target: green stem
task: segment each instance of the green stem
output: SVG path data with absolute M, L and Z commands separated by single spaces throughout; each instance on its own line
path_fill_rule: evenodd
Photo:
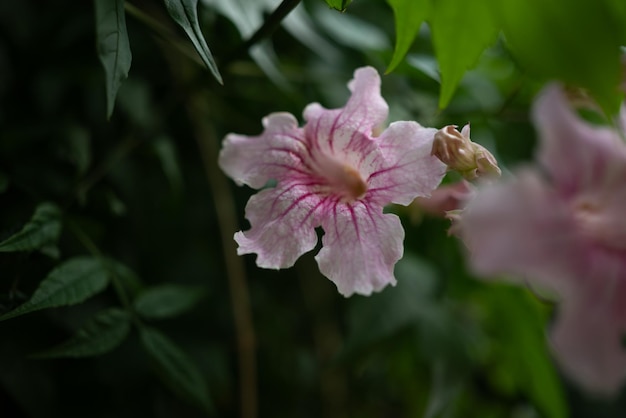
M 76 196 L 80 199 L 86 195 L 88 191 L 110 171 L 112 167 L 113 167 L 126 157 L 136 148 L 141 145 L 142 141 L 134 137 L 129 135 L 119 144 L 115 148 L 112 153 L 82 180 L 78 185 L 76 189 Z
M 67 221 L 67 225 L 84 247 L 94 256 L 104 261 L 111 278 L 111 281 L 121 303 L 125 310 L 130 313 L 134 320 L 138 320 L 134 314 L 130 300 L 117 274 L 113 269 L 109 268 L 104 255 L 90 237 L 72 221 Z

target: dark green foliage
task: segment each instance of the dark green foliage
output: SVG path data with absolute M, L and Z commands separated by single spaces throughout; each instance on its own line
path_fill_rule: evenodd
M 325 0 L 328 5 L 329 6 L 334 9 L 342 12 L 346 10 L 347 6 L 353 1 L 351 0 Z
M 620 65 L 620 55 L 619 46 L 624 44 L 623 28 L 624 24 L 624 14 L 614 13 L 612 0 L 570 2 L 566 0 L 507 0 L 492 2 L 505 37 L 513 53 L 530 72 L 544 79 L 556 79 L 589 89 L 607 112 L 614 113 L 619 107 L 620 99 L 616 87 L 623 75 Z
M 110 308 L 96 314 L 93 318 L 89 319 L 86 323 L 72 338 L 58 346 L 38 353 L 32 357 L 38 358 L 85 357 L 96 356 L 104 354 L 114 349 L 120 345 L 128 335 L 131 327 L 130 318 L 127 312 L 118 308 Z
M 167 284 L 146 289 L 138 295 L 134 302 L 134 307 L 137 313 L 142 317 L 146 319 L 161 319 L 175 317 L 182 314 L 191 309 L 203 298 L 204 293 L 202 288 Z
M 199 25 L 198 16 L 198 0 L 164 0 L 165 5 L 169 14 L 176 23 L 181 26 L 192 42 L 193 45 L 204 63 L 218 81 L 222 84 L 222 78 L 210 50 L 205 40 Z
M 395 46 L 393 56 L 387 68 L 387 72 L 393 71 L 404 59 L 408 50 L 415 39 L 420 29 L 422 22 L 431 16 L 431 0 L 387 0 L 394 12 L 396 35 Z
M 100 292 L 108 285 L 110 279 L 109 274 L 104 262 L 100 259 L 95 257 L 75 257 L 61 264 L 52 271 L 41 282 L 39 286 L 29 300 L 15 309 L 0 316 L 1 321 L 46 308 L 75 305 L 82 302 Z
M 254 136 L 263 130 L 261 119 L 271 112 L 288 111 L 301 120 L 302 108 L 315 101 L 329 108 L 342 106 L 349 94 L 346 84 L 357 67 L 368 65 L 393 72 L 382 77 L 383 94 L 390 107 L 390 120 L 414 120 L 431 127 L 471 122 L 473 139 L 493 151 L 507 175 L 532 158 L 537 136 L 527 117 L 534 96 L 548 78 L 589 88 L 610 111 L 621 97 L 611 90 L 618 79 L 619 45 L 626 44 L 626 11 L 623 1 L 414 0 L 305 1 L 259 43 L 245 44 L 282 2 L 261 0 L 38 2 L 0 2 L 0 364 L 0 417 L 5 418 L 103 417 L 241 417 L 244 374 L 256 369 L 259 417 L 285 418 L 474 417 L 610 418 L 624 416 L 626 397 L 593 401 L 559 374 L 545 339 L 554 306 L 536 300 L 526 289 L 479 281 L 466 270 L 463 245 L 445 233 L 450 223 L 424 214 L 418 207 L 390 207 L 405 225 L 405 256 L 396 269 L 398 284 L 370 297 L 343 298 L 318 271 L 312 254 L 304 255 L 291 270 L 272 271 L 256 268 L 253 255 L 237 258 L 233 234 L 249 226 L 243 215 L 252 190 L 236 186 L 222 175 L 215 164 L 221 141 L 230 131 Z M 233 275 L 247 284 L 254 335 L 243 335 L 238 327 L 243 299 L 233 295 Z M 252 351 L 257 367 L 242 363 L 241 351 Z M 199 61 L 225 82 L 219 86 Z M 128 75 L 133 45 L 133 72 Z M 224 206 L 233 223 L 223 219 Z M 233 269 L 233 259 L 245 264 Z
M 127 77 L 131 66 L 132 56 L 129 43 L 124 8 L 125 0 L 94 0 L 95 9 L 96 37 L 98 55 L 105 71 L 106 86 L 107 118 L 111 118 L 117 93 L 122 83 Z
M 180 348 L 162 333 L 157 330 L 152 328 L 142 327 L 140 330 L 140 336 L 142 344 L 148 356 L 153 362 L 156 369 L 163 382 L 176 392 L 199 406 L 209 414 L 213 409 L 211 401 L 208 395 L 207 385 L 203 377 L 191 360 Z
M 55 244 L 61 233 L 62 226 L 61 219 L 61 212 L 57 206 L 48 202 L 43 202 L 36 208 L 31 220 L 17 233 L 0 242 L 0 252 L 29 251 L 40 249 L 46 245 Z

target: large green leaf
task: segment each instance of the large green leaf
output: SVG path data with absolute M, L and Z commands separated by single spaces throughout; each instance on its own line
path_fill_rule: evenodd
M 197 10 L 198 4 L 198 0 L 163 0 L 168 12 L 174 21 L 182 27 L 192 42 L 196 50 L 204 63 L 218 81 L 218 82 L 223 83 L 221 76 L 210 50 L 205 40 L 199 25 Z
M 123 310 L 118 308 L 110 308 L 100 312 L 86 323 L 72 338 L 58 346 L 37 354 L 33 357 L 42 358 L 50 358 L 71 357 L 76 358 L 102 355 L 114 349 L 120 345 L 129 334 L 131 322 L 129 314 Z
M 42 309 L 54 307 L 74 305 L 80 303 L 105 289 L 109 281 L 109 275 L 105 263 L 98 258 L 85 256 L 73 258 L 65 262 L 53 270 L 41 283 L 29 300 L 12 311 L 0 316 L 0 321 L 4 320 Z
M 475 66 L 482 52 L 497 39 L 499 28 L 494 17 L 491 3 L 495 0 L 475 0 L 471 1 L 438 0 L 433 3 L 431 23 L 433 42 L 441 75 L 441 90 L 439 100 L 439 108 L 445 108 L 448 104 L 460 81 L 467 70 Z
M 326 4 L 332 8 L 341 12 L 345 11 L 348 6 L 352 1 L 353 0 L 325 0 Z
M 138 314 L 147 319 L 158 319 L 175 317 L 192 309 L 204 295 L 203 291 L 197 287 L 193 286 L 185 286 L 169 284 L 149 288 L 139 294 L 134 303 L 134 307 Z
M 107 112 L 107 118 L 111 118 L 117 93 L 123 80 L 127 78 L 131 65 L 132 58 L 126 26 L 124 7 L 124 0 L 94 0 L 95 8 L 96 37 L 98 56 L 105 70 L 106 82 Z
M 213 408 L 208 392 L 208 387 L 205 380 L 192 360 L 175 344 L 167 337 L 159 331 L 153 328 L 141 327 L 140 332 L 141 342 L 148 355 L 155 365 L 159 375 L 163 381 L 170 389 L 184 398 L 199 406 L 207 412 L 211 412 Z
M 38 249 L 54 243 L 57 241 L 60 235 L 62 226 L 61 221 L 61 210 L 55 205 L 48 202 L 43 202 L 37 207 L 30 221 L 18 232 L 0 243 L 0 252 L 27 251 Z
M 431 0 L 387 0 L 393 10 L 395 19 L 396 41 L 393 56 L 389 65 L 386 71 L 388 73 L 393 71 L 404 58 L 420 29 L 421 23 L 429 17 L 431 8 Z
M 580 1 L 558 0 L 503 0 L 492 2 L 498 14 L 509 47 L 514 55 L 529 72 L 545 80 L 556 79 L 588 89 L 608 113 L 616 112 L 621 100 L 616 90 L 621 76 L 620 55 L 619 47 L 624 37 L 624 22 L 620 22 L 621 16 L 616 11 L 614 0 Z

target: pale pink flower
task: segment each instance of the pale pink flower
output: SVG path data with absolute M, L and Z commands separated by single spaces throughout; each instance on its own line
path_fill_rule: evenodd
M 372 67 L 357 69 L 348 86 L 352 94 L 344 108 L 329 110 L 316 103 L 308 105 L 304 111 L 305 126 L 300 128 L 295 117 L 288 113 L 273 113 L 263 119 L 264 131 L 260 136 L 227 135 L 219 159 L 220 167 L 239 184 L 245 184 L 257 189 L 262 188 L 271 178 L 277 182 L 276 187 L 265 189 L 251 197 L 246 207 L 246 217 L 251 223 L 251 230 L 235 233 L 235 239 L 239 245 L 238 254 L 257 253 L 256 263 L 259 267 L 277 269 L 290 267 L 303 254 L 313 249 L 317 242 L 316 226 L 323 227 L 322 248 L 315 257 L 322 273 L 336 284 L 340 293 L 346 296 L 356 293 L 367 295 L 395 282 L 393 271 L 395 263 L 402 257 L 404 232 L 398 216 L 383 213 L 383 206 L 390 203 L 408 205 L 415 197 L 428 195 L 440 182 L 445 172 L 445 165 L 429 154 L 436 129 L 422 127 L 416 122 L 394 122 L 376 138 L 372 131 L 379 129 L 387 117 L 388 106 L 380 94 L 380 78 Z
M 473 190 L 473 186 L 465 180 L 449 184 L 443 185 L 432 192 L 430 197 L 419 197 L 414 200 L 410 206 L 417 213 L 426 213 L 433 216 L 443 218 L 447 216 L 447 212 L 460 210 L 465 206 L 465 202 L 470 198 Z
M 533 107 L 533 117 L 540 139 L 538 157 L 540 168 L 526 168 L 520 171 L 515 179 L 485 187 L 475 195 L 462 214 L 460 222 L 461 235 L 471 251 L 471 263 L 477 272 L 483 275 L 510 274 L 520 277 L 534 288 L 548 290 L 559 301 L 557 317 L 550 331 L 550 341 L 557 359 L 566 373 L 586 389 L 599 394 L 614 394 L 626 378 L 626 349 L 623 344 L 626 332 L 626 146 L 619 131 L 586 123 L 570 108 L 565 95 L 558 86 L 550 86 L 540 96 Z

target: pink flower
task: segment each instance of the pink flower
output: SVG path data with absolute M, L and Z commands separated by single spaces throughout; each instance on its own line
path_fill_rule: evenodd
M 394 122 L 376 138 L 372 134 L 386 119 L 389 107 L 380 95 L 380 79 L 374 68 L 366 67 L 355 71 L 354 79 L 348 84 L 352 94 L 344 108 L 328 110 L 316 103 L 308 105 L 304 111 L 305 126 L 300 128 L 294 116 L 288 113 L 273 113 L 263 119 L 264 131 L 260 136 L 227 135 L 219 159 L 220 167 L 239 184 L 246 184 L 256 189 L 263 188 L 271 178 L 277 181 L 276 187 L 263 190 L 251 197 L 246 207 L 246 217 L 251 223 L 251 230 L 236 233 L 234 238 L 239 245 L 238 254 L 256 253 L 258 267 L 277 269 L 290 267 L 303 254 L 315 248 L 317 241 L 316 227 L 323 227 L 322 248 L 315 257 L 322 273 L 336 284 L 340 293 L 346 296 L 356 293 L 368 295 L 396 282 L 393 273 L 394 264 L 402 257 L 404 232 L 398 217 L 391 214 L 383 214 L 383 206 L 390 203 L 408 205 L 415 197 L 428 195 L 441 181 L 447 167 L 429 154 L 436 129 L 422 127 L 416 122 Z
M 417 197 L 410 206 L 418 214 L 423 212 L 433 216 L 443 218 L 447 216 L 447 212 L 460 210 L 465 206 L 465 202 L 471 197 L 473 190 L 473 186 L 464 179 L 458 182 L 441 186 L 432 192 L 430 197 Z
M 521 277 L 534 287 L 550 290 L 559 301 L 558 316 L 551 330 L 550 340 L 557 359 L 566 373 L 586 389 L 599 394 L 614 394 L 626 379 L 626 348 L 623 344 L 626 327 L 626 146 L 619 132 L 607 127 L 593 126 L 581 120 L 568 104 L 566 97 L 558 86 L 550 86 L 541 95 L 533 108 L 533 117 L 541 140 L 538 156 L 541 169 L 525 168 L 519 172 L 516 179 L 486 187 L 478 192 L 463 212 L 460 223 L 461 233 L 471 251 L 471 263 L 477 272 L 484 275 L 509 274 Z M 626 122 L 626 113 L 621 114 Z

